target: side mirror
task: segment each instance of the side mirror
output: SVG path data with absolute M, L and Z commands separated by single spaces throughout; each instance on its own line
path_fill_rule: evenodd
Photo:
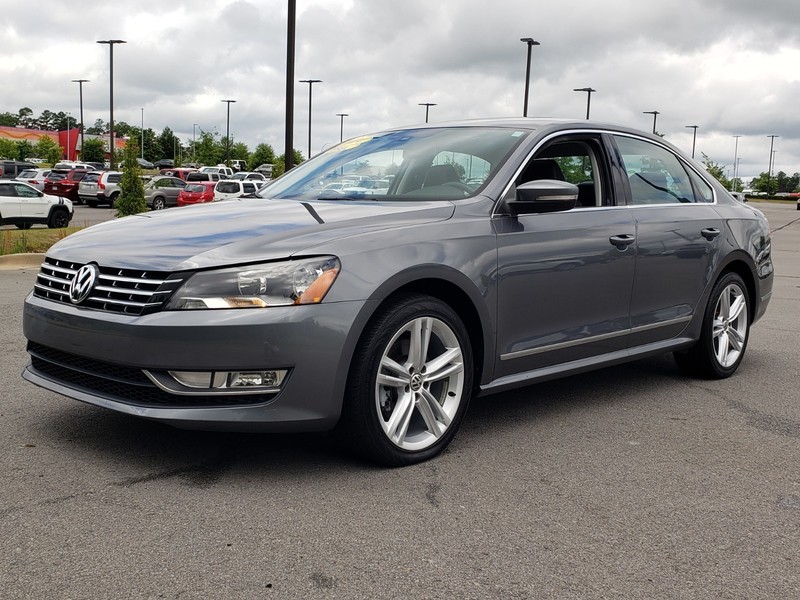
M 559 180 L 543 179 L 524 183 L 516 187 L 515 197 L 506 203 L 510 212 L 515 215 L 555 212 L 570 210 L 576 206 L 578 195 L 578 186 Z

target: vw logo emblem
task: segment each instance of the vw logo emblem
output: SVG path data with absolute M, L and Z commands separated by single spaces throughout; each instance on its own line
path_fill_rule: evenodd
M 70 299 L 73 304 L 79 304 L 87 298 L 96 281 L 99 270 L 94 264 L 88 264 L 81 267 L 77 272 L 70 284 L 69 291 L 69 295 Z

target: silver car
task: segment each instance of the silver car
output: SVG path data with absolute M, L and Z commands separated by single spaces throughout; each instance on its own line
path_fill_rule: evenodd
M 179 193 L 186 185 L 187 182 L 177 177 L 167 176 L 155 176 L 146 181 L 144 187 L 145 199 L 147 206 L 153 210 L 160 210 L 169 206 L 176 206 Z
M 43 191 L 45 178 L 50 174 L 50 169 L 35 168 L 33 169 L 27 169 L 19 173 L 19 174 L 15 179 L 24 182 L 40 191 Z
M 669 351 L 687 374 L 720 379 L 731 376 L 744 358 L 751 327 L 767 310 L 773 282 L 769 225 L 760 211 L 735 201 L 703 168 L 660 137 L 606 124 L 516 118 L 423 125 L 368 135 L 345 142 L 294 168 L 258 193 L 264 199 L 235 200 L 105 223 L 71 235 L 51 248 L 24 309 L 23 325 L 31 360 L 23 375 L 29 381 L 69 397 L 134 416 L 188 428 L 251 431 L 337 430 L 343 440 L 371 461 L 404 466 L 434 457 L 452 441 L 472 398 Z M 350 176 L 389 180 L 388 190 L 331 190 L 325 184 Z

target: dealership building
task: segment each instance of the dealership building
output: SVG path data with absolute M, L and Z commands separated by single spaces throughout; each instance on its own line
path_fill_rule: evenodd
M 51 131 L 31 129 L 20 127 L 0 126 L 0 139 L 6 139 L 16 142 L 27 141 L 32 145 L 36 145 L 42 136 L 47 136 L 54 140 L 63 150 L 62 160 L 80 160 L 81 148 L 81 137 L 79 128 L 73 128 L 61 131 Z M 84 134 L 84 139 L 102 139 L 107 155 L 109 151 L 109 135 L 100 135 Z M 127 139 L 115 137 L 115 153 L 124 149 Z

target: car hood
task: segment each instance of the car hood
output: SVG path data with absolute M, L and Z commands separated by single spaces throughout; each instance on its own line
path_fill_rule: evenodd
M 445 201 L 429 202 L 321 201 L 307 202 L 255 198 L 231 200 L 140 214 L 99 224 L 73 234 L 51 247 L 47 255 L 56 259 L 80 263 L 95 262 L 103 266 L 160 271 L 173 271 L 279 259 L 305 252 L 325 252 L 314 248 L 326 242 L 375 230 L 383 230 L 449 219 L 455 206 Z

